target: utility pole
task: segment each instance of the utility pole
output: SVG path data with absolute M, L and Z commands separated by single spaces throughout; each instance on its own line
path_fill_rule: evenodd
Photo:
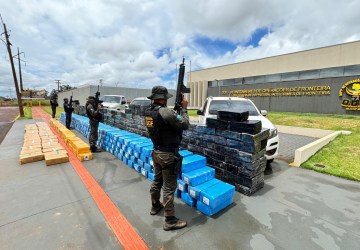
M 11 46 L 12 45 L 9 40 L 9 36 L 7 32 L 6 26 L 3 22 L 2 17 L 1 20 L 3 24 L 6 41 L 7 48 L 11 65 L 15 88 L 19 107 L 20 116 L 23 117 L 24 117 L 24 113 L 23 108 L 21 97 L 19 90 L 16 73 L 14 65 L 13 58 L 10 45 Z
M 58 92 L 60 92 L 60 81 L 62 80 L 55 80 L 56 84 L 57 82 L 58 88 Z
M 19 47 L 18 49 L 18 53 L 13 57 L 18 59 L 19 70 L 20 86 L 20 90 L 21 92 L 24 91 L 23 87 L 22 76 L 21 65 L 20 61 L 24 61 L 20 59 L 20 55 L 23 54 L 24 54 L 24 58 L 25 57 L 25 53 L 23 52 L 20 53 L 19 51 Z
M 102 86 L 103 79 L 101 79 L 99 80 L 100 86 Z

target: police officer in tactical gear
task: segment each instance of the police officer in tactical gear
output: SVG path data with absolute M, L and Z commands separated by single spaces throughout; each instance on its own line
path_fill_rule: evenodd
M 99 123 L 101 120 L 101 115 L 100 111 L 101 107 L 101 104 L 97 104 L 94 96 L 89 96 L 86 105 L 86 112 L 89 119 L 90 127 L 90 135 L 89 140 L 90 148 L 91 152 L 95 153 L 97 152 L 101 152 L 101 150 L 95 146 L 98 139 L 98 129 Z
M 52 111 L 52 118 L 55 118 L 56 112 L 56 108 L 58 105 L 58 97 L 57 93 L 54 93 L 50 98 L 50 103 Z
M 70 104 L 68 98 L 64 98 L 64 101 L 63 106 L 66 116 L 66 127 L 67 129 L 71 129 L 71 125 L 72 113 L 74 111 L 74 107 L 73 109 L 72 104 Z
M 157 215 L 164 207 L 165 223 L 163 227 L 164 231 L 179 229 L 186 227 L 187 222 L 179 219 L 175 216 L 174 195 L 177 185 L 177 178 L 181 171 L 181 163 L 182 157 L 178 154 L 179 147 L 182 137 L 182 131 L 189 129 L 189 118 L 187 112 L 188 101 L 184 98 L 181 103 L 182 109 L 181 115 L 177 114 L 176 111 L 167 107 L 167 100 L 172 96 L 164 86 L 155 86 L 152 90 L 152 94 L 148 98 L 152 100 L 152 104 L 145 112 L 145 120 L 149 135 L 154 145 L 152 153 L 152 157 L 154 165 L 154 171 L 155 175 L 150 190 L 152 205 L 150 215 Z M 163 190 L 163 203 L 160 202 L 160 197 L 161 187 Z

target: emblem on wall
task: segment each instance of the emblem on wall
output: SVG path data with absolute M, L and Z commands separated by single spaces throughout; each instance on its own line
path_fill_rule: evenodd
M 339 97 L 343 97 L 342 103 L 341 106 L 342 106 L 347 110 L 360 110 L 360 79 L 357 79 L 346 82 L 339 91 Z

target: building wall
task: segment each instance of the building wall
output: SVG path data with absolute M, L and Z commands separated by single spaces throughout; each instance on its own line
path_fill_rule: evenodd
M 262 75 L 298 71 L 314 69 L 318 69 L 360 64 L 360 41 L 348 43 L 315 49 L 293 53 L 249 61 L 200 70 L 191 72 L 191 78 L 189 74 L 187 79 L 191 79 L 192 82 L 201 81 L 212 81 L 216 79 L 224 79 Z
M 343 99 L 351 99 L 351 96 L 345 94 L 340 98 L 339 93 L 343 85 L 352 80 L 360 79 L 360 76 L 353 76 L 351 77 L 344 77 L 321 79 L 297 81 L 276 83 L 248 84 L 233 86 L 222 86 L 220 89 L 220 96 L 233 96 L 244 97 L 252 100 L 259 109 L 263 109 L 268 111 L 283 112 L 304 112 L 330 114 L 360 114 L 360 110 L 354 110 L 350 111 L 341 106 Z M 219 91 L 218 87 L 208 87 L 208 96 L 218 96 Z M 308 88 L 313 86 L 318 87 L 314 89 Z
M 273 74 L 286 73 L 318 69 L 323 69 L 353 65 L 360 65 L 360 41 L 320 48 L 255 60 L 200 70 L 189 73 L 187 78 L 192 80 L 186 84 L 190 87 L 191 91 L 188 97 L 190 108 L 200 108 L 203 104 L 207 96 L 224 96 L 223 91 L 239 89 L 248 89 L 289 88 L 293 86 L 321 86 L 326 85 L 331 86 L 330 95 L 316 96 L 273 96 L 269 97 L 261 96 L 255 96 L 247 97 L 254 100 L 260 108 L 272 111 L 306 112 L 325 113 L 350 113 L 338 104 L 339 99 L 338 92 L 347 79 L 354 79 L 358 76 L 325 78 L 309 80 L 303 80 L 278 82 L 255 84 L 242 84 L 230 86 L 224 86 L 208 87 L 208 81 L 219 81 L 227 79 L 269 75 Z M 354 114 L 354 111 L 349 112 Z

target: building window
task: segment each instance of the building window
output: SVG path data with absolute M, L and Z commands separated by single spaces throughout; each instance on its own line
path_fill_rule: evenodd
M 265 81 L 265 76 L 255 76 L 254 79 L 254 83 L 264 83 Z
M 342 67 L 338 67 L 336 68 L 321 69 L 320 72 L 320 78 L 335 77 L 340 77 L 344 75 L 344 68 Z
M 299 80 L 299 72 L 291 72 L 289 73 L 282 73 L 281 76 L 281 81 L 290 81 Z
M 281 74 L 273 74 L 269 75 L 266 75 L 265 77 L 265 81 L 268 82 L 277 82 L 281 81 Z
M 301 71 L 299 75 L 299 79 L 301 80 L 310 79 L 315 79 L 319 78 L 320 72 L 319 70 L 310 70 L 306 71 Z
M 360 65 L 353 65 L 351 66 L 345 66 L 344 69 L 344 76 L 347 76 L 360 75 Z

